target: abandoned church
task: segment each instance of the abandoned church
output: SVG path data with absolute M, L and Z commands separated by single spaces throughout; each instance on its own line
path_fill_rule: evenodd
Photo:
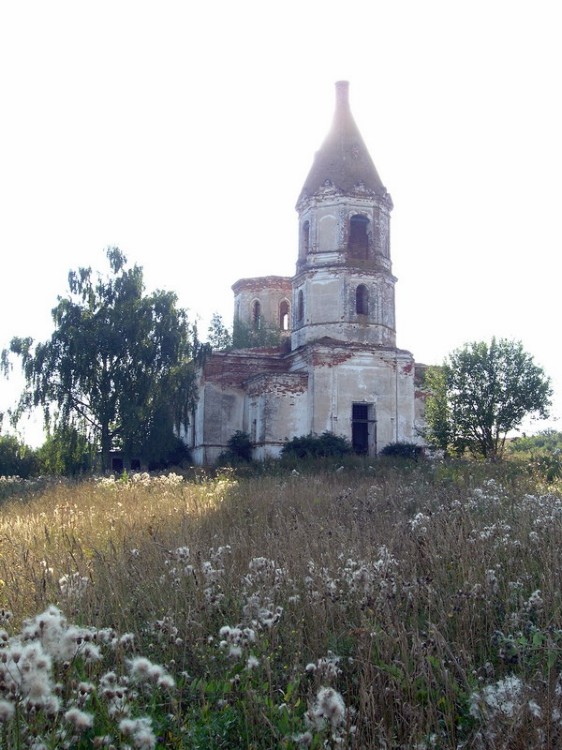
M 239 430 L 250 435 L 255 459 L 278 457 L 285 442 L 296 436 L 331 432 L 349 438 L 356 452 L 374 456 L 387 444 L 398 442 L 420 442 L 419 428 L 423 414 L 423 394 L 419 386 L 421 366 L 417 367 L 410 352 L 396 347 L 395 287 L 390 250 L 390 216 L 393 203 L 378 174 L 349 108 L 348 82 L 336 82 L 336 104 L 332 127 L 316 155 L 297 202 L 298 222 L 298 252 L 294 277 L 271 276 L 239 279 L 234 285 L 234 329 L 278 331 L 278 345 L 237 348 L 209 355 L 198 373 L 198 402 L 185 438 L 196 464 L 212 464 L 226 448 L 229 438 Z

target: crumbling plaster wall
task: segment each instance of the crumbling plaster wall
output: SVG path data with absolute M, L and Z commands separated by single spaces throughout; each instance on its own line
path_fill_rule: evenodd
M 308 371 L 309 395 L 306 419 L 308 425 L 302 434 L 330 431 L 352 440 L 352 408 L 354 403 L 370 404 L 373 408 L 373 416 L 377 421 L 376 445 L 371 446 L 373 454 L 389 443 L 397 441 L 417 441 L 413 430 L 414 416 L 414 362 L 411 353 L 404 350 L 354 346 L 318 342 L 295 354 L 292 367 L 297 370 L 304 369 Z
M 248 327 L 254 327 L 253 312 L 254 302 L 259 301 L 261 311 L 262 325 L 271 328 L 281 327 L 280 310 L 282 301 L 287 301 L 289 306 L 289 329 L 291 324 L 292 281 L 289 277 L 272 276 L 241 279 L 234 284 L 232 288 L 234 292 L 234 317 Z
M 249 433 L 254 444 L 254 458 L 261 460 L 265 458 L 278 458 L 284 443 L 290 438 L 307 432 L 308 399 L 309 401 L 308 386 L 309 378 L 307 373 L 287 373 L 285 374 L 261 375 L 250 378 L 247 387 L 247 402 Z
M 299 321 L 295 311 L 291 336 L 291 349 L 295 349 L 325 337 L 329 337 L 343 341 L 382 346 L 394 346 L 396 341 L 394 310 L 394 286 L 385 273 L 362 273 L 354 269 L 331 267 L 304 272 L 295 279 L 295 290 L 293 298 L 293 309 L 298 312 L 298 295 L 302 290 L 304 302 L 304 316 Z M 356 309 L 356 290 L 359 285 L 365 285 L 368 291 L 368 315 L 358 315 Z

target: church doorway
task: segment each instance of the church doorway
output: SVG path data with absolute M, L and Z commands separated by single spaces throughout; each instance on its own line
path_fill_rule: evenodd
M 377 449 L 376 445 L 377 441 L 376 436 L 376 421 L 374 417 L 374 405 L 365 403 L 352 403 L 352 446 L 355 453 L 362 455 L 368 455 L 372 453 L 376 455 Z

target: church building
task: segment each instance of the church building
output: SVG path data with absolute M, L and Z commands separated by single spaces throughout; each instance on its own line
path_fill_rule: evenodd
M 350 110 L 348 82 L 336 82 L 336 104 L 332 126 L 315 158 L 298 199 L 298 250 L 294 277 L 271 276 L 239 279 L 233 286 L 235 331 L 278 331 L 276 345 L 237 348 L 208 355 L 198 374 L 198 401 L 185 438 L 196 464 L 211 464 L 226 449 L 229 438 L 238 430 L 250 435 L 256 460 L 279 456 L 284 443 L 295 436 L 331 432 L 349 439 L 357 453 L 374 456 L 387 444 L 398 442 L 422 442 L 419 433 L 423 412 L 423 393 L 420 387 L 422 365 L 417 367 L 410 352 L 396 347 L 395 287 L 390 248 L 390 219 L 393 203 L 375 167 Z

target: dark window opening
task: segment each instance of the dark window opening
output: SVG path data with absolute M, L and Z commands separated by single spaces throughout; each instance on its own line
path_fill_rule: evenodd
M 279 321 L 280 329 L 284 331 L 289 331 L 289 312 L 290 310 L 288 301 L 284 300 L 280 303 L 279 314 Z
M 124 467 L 124 463 L 122 458 L 118 457 L 112 457 L 111 462 L 112 471 L 119 472 L 119 473 L 123 472 Z
M 359 315 L 369 315 L 369 293 L 367 287 L 362 284 L 357 287 L 356 292 L 356 313 Z
M 261 328 L 261 306 L 260 302 L 255 300 L 252 306 L 252 327 L 257 330 L 257 329 Z
M 359 259 L 367 259 L 368 255 L 368 229 L 369 221 L 366 217 L 359 215 L 355 215 L 350 218 L 349 235 L 349 241 L 348 246 L 351 257 Z
M 304 295 L 302 290 L 299 290 L 298 294 L 297 315 L 297 319 L 299 323 L 302 323 L 304 319 Z

